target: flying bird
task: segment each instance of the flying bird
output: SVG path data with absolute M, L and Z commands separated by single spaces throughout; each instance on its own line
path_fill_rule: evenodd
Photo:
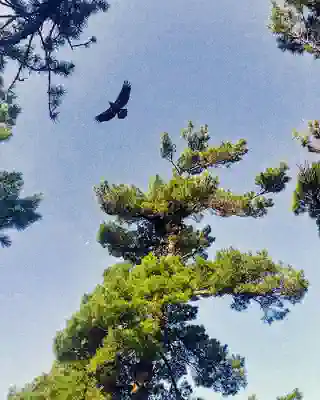
M 125 107 L 129 100 L 130 96 L 131 89 L 131 85 L 128 81 L 124 81 L 122 88 L 115 102 L 109 102 L 110 107 L 105 111 L 95 117 L 95 120 L 99 122 L 103 122 L 108 121 L 112 119 L 117 115 L 119 119 L 123 119 L 126 118 L 127 114 L 127 109 L 123 107 Z

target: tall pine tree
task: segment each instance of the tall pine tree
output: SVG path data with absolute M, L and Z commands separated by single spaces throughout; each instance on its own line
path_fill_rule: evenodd
M 50 372 L 39 377 L 21 390 L 12 387 L 8 396 L 10 400 L 34 399 L 47 400 L 76 398 L 80 400 L 125 399 L 183 400 L 193 398 L 195 387 L 201 386 L 226 395 L 233 395 L 246 386 L 246 372 L 244 358 L 236 354 L 230 354 L 227 346 L 208 336 L 204 327 L 195 323 L 199 300 L 204 297 L 217 297 L 228 296 L 232 298 L 232 310 L 243 311 L 254 301 L 260 305 L 264 320 L 268 323 L 284 318 L 289 311 L 288 305 L 300 302 L 307 290 L 308 284 L 302 270 L 294 270 L 291 266 L 273 262 L 266 250 L 244 253 L 234 248 L 223 249 L 217 252 L 213 260 L 209 262 L 207 251 L 214 240 L 209 225 L 199 231 L 189 219 L 199 222 L 207 211 L 224 218 L 235 216 L 259 218 L 266 215 L 273 202 L 269 195 L 282 191 L 289 180 L 284 162 L 277 168 L 270 168 L 256 176 L 257 190 L 237 195 L 220 187 L 218 178 L 209 172 L 210 167 L 229 166 L 242 160 L 248 149 L 245 139 L 236 143 L 224 142 L 215 147 L 209 145 L 209 134 L 206 126 L 196 131 L 190 121 L 188 128 L 181 132 L 188 146 L 176 160 L 176 148 L 167 132 L 162 137 L 161 156 L 173 165 L 172 177 L 167 183 L 157 175 L 150 183 L 148 191 L 144 192 L 133 185 L 113 185 L 104 181 L 94 189 L 102 210 L 109 216 L 116 217 L 116 222 L 106 222 L 99 227 L 98 240 L 114 256 L 125 260 L 106 269 L 102 281 L 92 293 L 84 295 L 79 310 L 68 320 L 65 328 L 57 333 L 54 343 L 56 359 Z M 297 396 L 282 399 L 299 400 Z M 192 383 L 186 378 L 190 371 Z

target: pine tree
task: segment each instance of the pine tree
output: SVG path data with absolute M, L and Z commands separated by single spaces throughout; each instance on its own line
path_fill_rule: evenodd
M 239 195 L 219 187 L 219 179 L 208 172 L 210 167 L 229 166 L 241 160 L 248 151 L 245 139 L 235 143 L 223 142 L 217 147 L 210 146 L 208 127 L 203 127 L 197 133 L 190 121 L 188 128 L 181 132 L 188 148 L 175 160 L 176 147 L 167 133 L 162 135 L 161 156 L 173 165 L 173 176 L 167 183 L 158 176 L 152 180 L 146 193 L 133 185 L 110 185 L 106 180 L 94 188 L 102 210 L 108 215 L 117 218 L 117 222 L 104 223 L 99 229 L 98 240 L 114 256 L 125 260 L 106 269 L 101 283 L 89 294 L 84 295 L 79 310 L 67 321 L 66 328 L 58 332 L 54 341 L 56 360 L 50 372 L 37 378 L 22 390 L 12 389 L 8 399 L 13 400 L 32 399 L 47 400 L 76 398 L 80 400 L 125 399 L 183 400 L 193 398 L 194 387 L 202 386 L 225 395 L 233 395 L 246 386 L 246 372 L 244 358 L 236 354 L 230 354 L 227 346 L 208 336 L 203 326 L 195 324 L 198 308 L 197 304 L 200 298 L 229 296 L 233 300 L 231 308 L 241 312 L 253 302 L 260 304 L 264 321 L 268 323 L 284 318 L 289 311 L 288 305 L 300 302 L 309 286 L 302 270 L 294 270 L 291 266 L 273 262 L 266 250 L 245 253 L 233 248 L 218 250 L 213 261 L 209 261 L 207 251 L 214 240 L 209 225 L 203 230 L 197 230 L 189 222 L 191 217 L 198 223 L 207 211 L 224 218 L 235 216 L 259 218 L 266 215 L 273 202 L 269 195 L 282 191 L 289 180 L 286 163 L 258 174 L 255 180 L 258 190 Z M 192 377 L 192 385 L 186 378 L 189 371 Z
M 283 51 L 288 51 L 294 54 L 303 54 L 306 52 L 312 54 L 315 59 L 320 58 L 320 48 L 319 44 L 320 34 L 320 2 L 317 0 L 313 1 L 307 0 L 284 0 L 284 2 L 280 2 L 272 1 L 272 7 L 269 28 L 276 37 L 278 46 Z
M 77 43 L 90 16 L 101 11 L 108 11 L 109 5 L 106 0 L 0 0 L 0 5 L 5 10 L 0 17 L 0 68 L 2 72 L 6 62 L 10 60 L 16 62 L 18 66 L 16 75 L 8 89 L 9 92 L 15 86 L 16 82 L 25 80 L 31 73 L 46 73 L 48 83 L 48 104 L 50 117 L 54 120 L 59 116 L 57 109 L 61 102 L 61 98 L 65 92 L 63 86 L 53 84 L 53 75 L 68 76 L 73 72 L 75 66 L 71 61 L 58 60 L 56 55 L 63 46 L 67 45 L 73 50 L 79 47 L 87 47 L 96 41 L 95 35 L 82 43 Z M 41 47 L 35 46 L 38 41 Z
M 300 165 L 297 179 L 296 188 L 293 193 L 292 210 L 297 215 L 308 213 L 309 217 L 315 220 L 320 236 L 320 161 L 310 163 L 305 161 L 304 165 Z M 293 137 L 300 142 L 300 145 L 308 150 L 308 152 L 319 154 L 320 152 L 320 124 L 318 120 L 308 122 L 308 132 L 303 132 L 293 131 Z
M 41 218 L 40 214 L 36 212 L 42 197 L 41 194 L 37 194 L 21 198 L 20 193 L 23 187 L 24 182 L 22 173 L 18 172 L 14 172 L 0 171 L 0 231 L 5 231 L 13 228 L 22 231 Z M 16 122 L 16 119 L 20 112 L 20 107 L 15 103 L 16 97 L 13 92 L 7 93 L 3 88 L 3 79 L 0 75 L 0 141 L 4 142 L 10 139 L 12 135 L 12 129 Z M 0 244 L 4 247 L 8 247 L 12 244 L 8 234 L 0 233 Z

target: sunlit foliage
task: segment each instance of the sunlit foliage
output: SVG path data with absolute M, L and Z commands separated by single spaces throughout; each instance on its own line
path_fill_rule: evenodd
M 24 400 L 32 398 L 41 400 L 68 399 L 115 399 L 188 400 L 196 387 L 201 386 L 226 395 L 233 395 L 246 386 L 247 380 L 244 357 L 230 352 L 227 346 L 208 336 L 204 327 L 195 323 L 200 299 L 206 297 L 230 297 L 231 308 L 241 312 L 254 302 L 260 306 L 263 320 L 269 324 L 286 316 L 290 305 L 302 301 L 309 285 L 302 270 L 295 270 L 292 266 L 274 262 L 265 249 L 257 252 L 242 252 L 232 247 L 218 251 L 213 260 L 209 260 L 207 251 L 214 241 L 209 225 L 200 231 L 186 221 L 193 217 L 195 222 L 200 221 L 207 211 L 218 217 L 240 216 L 257 218 L 264 216 L 273 205 L 271 195 L 282 191 L 289 179 L 285 162 L 277 168 L 270 168 L 256 176 L 255 182 L 258 190 L 238 195 L 220 187 L 218 178 L 209 172 L 209 167 L 228 166 L 240 161 L 248 151 L 245 139 L 235 143 L 225 142 L 215 147 L 209 145 L 209 134 L 206 125 L 197 132 L 190 121 L 188 128 L 181 132 L 189 147 L 175 159 L 176 148 L 167 132 L 162 136 L 161 156 L 173 165 L 172 178 L 166 182 L 158 175 L 152 179 L 146 193 L 133 185 L 112 185 L 105 181 L 94 188 L 101 208 L 107 215 L 116 217 L 116 221 L 106 222 L 99 229 L 98 240 L 111 254 L 125 260 L 106 269 L 101 283 L 89 294 L 84 294 L 79 310 L 67 321 L 65 329 L 58 332 L 54 341 L 55 363 L 49 374 L 41 376 L 22 390 L 12 389 L 9 399 Z M 187 380 L 188 371 L 193 382 Z

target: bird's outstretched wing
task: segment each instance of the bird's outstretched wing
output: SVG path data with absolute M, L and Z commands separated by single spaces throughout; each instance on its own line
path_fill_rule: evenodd
M 115 104 L 121 108 L 122 108 L 128 103 L 130 96 L 131 89 L 131 85 L 128 81 L 124 81 L 124 83 L 120 92 L 117 99 L 116 98 Z
M 116 113 L 110 107 L 105 111 L 95 117 L 95 120 L 99 122 L 103 122 L 108 121 L 115 117 L 116 115 Z

